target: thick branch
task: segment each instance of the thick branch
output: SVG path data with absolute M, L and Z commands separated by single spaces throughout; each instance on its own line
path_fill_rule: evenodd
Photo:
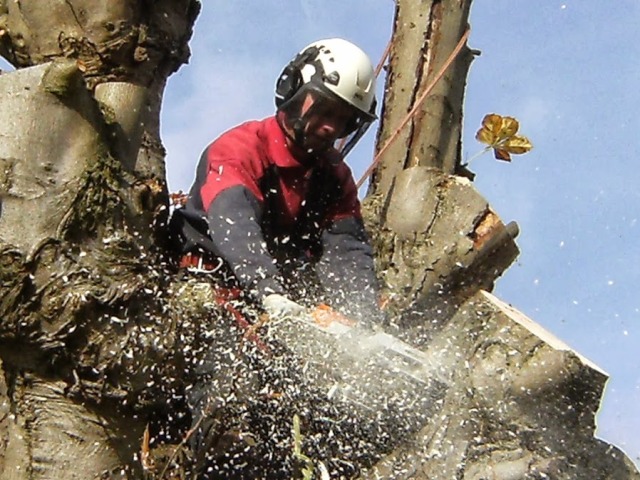
M 399 0 L 390 56 L 383 113 L 377 144 L 378 148 L 385 144 L 389 136 L 398 126 L 439 69 L 444 64 L 467 27 L 468 14 L 471 2 L 438 1 L 420 2 Z M 420 165 L 435 168 L 450 174 L 454 173 L 459 163 L 459 148 L 462 117 L 462 102 L 467 71 L 472 57 L 466 48 L 454 62 L 425 101 L 414 118 L 382 156 L 369 190 L 370 194 L 387 195 L 394 178 L 402 169 Z

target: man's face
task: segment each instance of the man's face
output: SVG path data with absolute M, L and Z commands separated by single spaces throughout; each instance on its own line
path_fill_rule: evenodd
M 353 108 L 343 102 L 333 100 L 324 98 L 320 100 L 316 98 L 309 92 L 306 96 L 302 106 L 301 113 L 303 117 L 309 112 L 308 121 L 305 128 L 305 147 L 310 150 L 315 151 L 322 151 L 332 146 L 336 140 L 344 135 L 346 127 L 353 117 L 354 113 Z

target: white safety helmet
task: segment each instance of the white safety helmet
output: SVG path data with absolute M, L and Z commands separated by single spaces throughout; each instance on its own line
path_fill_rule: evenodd
M 375 94 L 376 84 L 375 72 L 369 57 L 358 47 L 351 42 L 338 38 L 315 41 L 303 49 L 285 68 L 279 77 L 276 84 L 275 100 L 278 111 L 285 112 L 287 123 L 296 133 L 295 141 L 303 145 L 304 141 L 302 132 L 306 119 L 301 116 L 299 109 L 305 94 L 309 92 L 344 101 L 354 109 L 354 116 L 342 137 L 349 137 L 341 150 L 343 157 L 355 145 L 376 118 L 375 112 L 376 104 Z

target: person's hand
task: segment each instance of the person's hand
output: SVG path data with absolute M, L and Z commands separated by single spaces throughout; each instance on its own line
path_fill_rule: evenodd
M 295 302 L 280 294 L 270 294 L 264 298 L 262 303 L 264 309 L 271 319 L 281 319 L 298 316 L 306 311 L 305 307 Z

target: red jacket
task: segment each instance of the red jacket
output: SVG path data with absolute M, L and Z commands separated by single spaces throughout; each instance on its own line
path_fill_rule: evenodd
M 249 121 L 226 132 L 206 148 L 201 158 L 186 206 L 176 212 L 183 251 L 198 249 L 204 250 L 223 259 L 242 286 L 259 298 L 271 292 L 284 293 L 283 267 L 301 260 L 312 263 L 322 285 L 332 295 L 347 296 L 348 303 L 375 303 L 376 281 L 371 250 L 363 226 L 356 186 L 349 168 L 344 162 L 320 158 L 311 166 L 303 164 L 293 157 L 287 146 L 286 137 L 274 116 L 260 121 Z

